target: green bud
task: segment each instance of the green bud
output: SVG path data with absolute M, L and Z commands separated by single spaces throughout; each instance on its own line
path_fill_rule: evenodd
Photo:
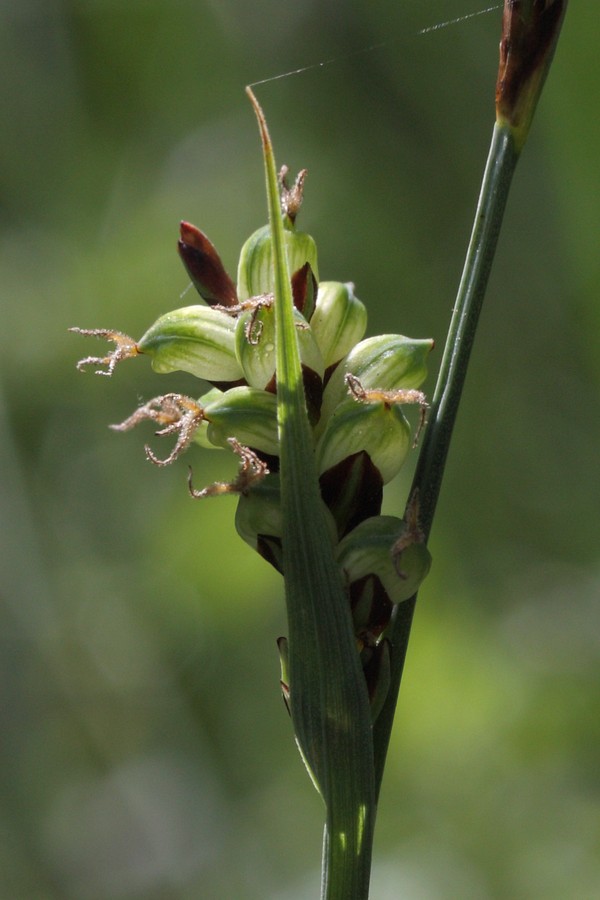
M 270 230 L 270 226 L 265 226 L 256 231 L 245 243 L 241 252 L 238 268 L 238 297 L 241 302 L 250 298 L 270 294 L 273 290 L 273 257 Z M 295 230 L 287 216 L 284 220 L 285 229 L 284 233 L 289 271 L 292 276 L 308 262 L 314 275 L 318 279 L 316 244 L 312 237 L 306 233 Z
M 138 351 L 150 355 L 153 369 L 160 373 L 182 370 L 209 381 L 224 382 L 238 381 L 244 375 L 235 354 L 235 319 L 220 310 L 202 305 L 195 305 L 175 310 L 158 318 L 137 344 Z
M 241 538 L 276 568 L 279 572 L 283 572 L 283 561 L 281 541 L 282 531 L 282 518 L 279 475 L 272 472 L 239 498 L 235 521 L 236 529 Z M 337 530 L 332 516 L 325 507 L 326 520 L 332 543 L 337 542 Z
M 235 347 L 237 358 L 240 364 L 246 381 L 253 387 L 263 389 L 270 385 L 274 377 L 276 364 L 275 327 L 273 306 L 270 304 L 250 309 L 240 315 L 237 323 L 235 337 Z
M 283 572 L 281 539 L 282 529 L 282 520 L 280 499 L 279 476 L 275 473 L 266 477 L 249 492 L 241 495 L 238 503 L 235 520 L 236 529 L 241 538 L 276 568 L 279 572 Z
M 319 286 L 315 311 L 311 319 L 311 328 L 324 360 L 326 369 L 343 358 L 363 337 L 367 324 L 367 314 L 365 306 L 354 294 L 352 283 L 343 284 L 336 282 L 322 282 Z
M 392 548 L 405 538 L 408 527 L 403 520 L 389 516 L 378 516 L 364 520 L 339 543 L 336 552 L 337 560 L 347 582 L 351 583 L 370 575 L 375 575 L 381 582 L 390 600 L 394 603 L 401 603 L 413 596 L 428 573 L 431 565 L 431 557 L 425 543 L 412 538 L 403 549 L 400 556 L 393 557 Z
M 277 424 L 277 402 L 274 394 L 243 385 L 231 388 L 221 394 L 204 406 L 204 417 L 208 422 L 207 435 L 209 442 L 218 447 L 227 447 L 228 438 L 234 437 L 241 444 L 266 454 L 277 455 L 279 450 Z
M 361 452 L 366 452 L 386 483 L 396 475 L 405 460 L 412 443 L 410 427 L 399 405 L 382 402 L 364 402 L 349 398 L 338 405 L 328 422 L 316 448 L 318 471 L 322 474 L 346 458 Z
M 358 379 L 365 390 L 404 390 L 416 388 L 425 380 L 427 373 L 427 357 L 433 346 L 433 341 L 429 339 L 416 340 L 399 335 L 388 334 L 367 338 L 356 345 L 338 365 L 327 384 L 324 394 L 321 422 L 324 423 L 339 403 L 343 401 L 347 394 L 345 376 L 350 373 Z
M 274 383 L 276 360 L 275 327 L 275 312 L 273 304 L 259 302 L 255 308 L 242 313 L 237 324 L 235 342 L 237 357 L 243 371 L 244 377 L 251 386 L 262 389 Z M 294 308 L 294 315 L 302 365 L 313 371 L 322 379 L 324 372 L 324 365 L 322 357 L 310 327 L 299 311 Z

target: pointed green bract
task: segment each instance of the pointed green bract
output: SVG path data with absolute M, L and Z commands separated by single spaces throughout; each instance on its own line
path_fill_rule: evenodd
M 298 742 L 323 796 L 327 811 L 323 897 L 332 900 L 367 897 L 368 891 L 372 832 L 374 821 L 374 776 L 369 702 L 355 644 L 350 613 L 320 495 L 312 448 L 312 436 L 304 398 L 300 358 L 294 323 L 290 277 L 272 147 L 262 112 L 251 92 L 247 89 L 257 114 L 263 145 L 274 263 L 273 272 L 276 316 L 277 386 L 280 445 L 280 475 L 283 522 L 283 552 L 289 631 L 289 668 L 291 713 Z

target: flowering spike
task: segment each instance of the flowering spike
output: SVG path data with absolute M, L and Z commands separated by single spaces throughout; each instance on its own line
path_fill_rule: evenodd
M 205 448 L 229 448 L 241 458 L 236 478 L 195 489 L 190 472 L 187 485 L 193 499 L 238 494 L 236 529 L 243 539 L 285 576 L 289 629 L 289 676 L 286 639 L 278 641 L 282 658 L 281 683 L 303 759 L 328 808 L 327 840 L 355 855 L 368 845 L 374 799 L 371 725 L 385 698 L 390 678 L 390 646 L 385 637 L 395 603 L 407 598 L 428 569 L 428 557 L 409 509 L 405 521 L 380 516 L 383 486 L 399 469 L 410 447 L 410 428 L 401 410 L 403 404 L 426 402 L 418 388 L 426 375 L 425 359 L 433 344 L 390 334 L 364 340 L 367 314 L 351 283 L 318 283 L 317 252 L 312 237 L 295 229 L 306 173 L 304 169 L 290 188 L 285 167 L 280 171 L 278 188 L 272 149 L 263 113 L 249 90 L 259 122 L 264 151 L 270 226 L 257 230 L 244 244 L 239 261 L 237 290 L 209 238 L 189 222 L 181 222 L 178 250 L 187 272 L 205 303 L 177 309 L 160 316 L 137 342 L 117 331 L 70 329 L 115 342 L 111 355 L 83 359 L 77 366 L 97 365 L 101 374 L 111 374 L 118 360 L 145 353 L 156 372 L 185 371 L 214 385 L 198 400 L 174 392 L 151 399 L 113 429 L 124 432 L 147 420 L 155 424 L 157 436 L 170 436 L 176 441 L 170 453 L 161 458 L 146 444 L 146 458 L 158 467 L 172 464 L 193 442 Z
M 76 368 L 80 371 L 84 371 L 85 366 L 90 365 L 107 366 L 107 370 L 97 369 L 95 374 L 107 376 L 112 376 L 117 363 L 125 359 L 139 355 L 140 351 L 136 342 L 126 334 L 115 330 L 105 329 L 85 329 L 77 327 L 70 327 L 68 331 L 86 336 L 93 336 L 115 342 L 115 349 L 109 354 L 103 357 L 89 356 L 78 361 Z

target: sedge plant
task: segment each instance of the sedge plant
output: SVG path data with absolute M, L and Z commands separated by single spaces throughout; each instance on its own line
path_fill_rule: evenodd
M 111 375 L 120 360 L 147 355 L 155 372 L 186 371 L 205 384 L 196 397 L 170 392 L 148 401 L 114 429 L 122 432 L 148 420 L 175 443 L 162 458 L 147 444 L 146 457 L 160 467 L 174 462 L 192 444 L 234 452 L 241 462 L 235 480 L 198 488 L 188 479 L 192 498 L 237 494 L 236 527 L 241 537 L 284 576 L 288 634 L 278 640 L 282 689 L 298 748 L 325 810 L 321 900 L 367 900 L 376 810 L 417 594 L 432 562 L 427 547 L 468 362 L 514 169 L 524 145 L 564 18 L 567 0 L 506 0 L 496 90 L 496 121 L 461 281 L 431 406 L 421 390 L 433 341 L 389 334 L 365 338 L 367 314 L 351 283 L 319 281 L 316 244 L 295 225 L 303 195 L 305 170 L 289 185 L 285 167 L 278 173 L 265 117 L 250 88 L 246 89 L 257 117 L 263 149 L 269 224 L 255 232 L 242 247 L 235 284 L 209 239 L 191 223 L 181 222 L 178 250 L 202 302 L 163 314 L 138 341 L 114 330 L 74 328 L 77 333 L 108 339 L 116 345 L 109 355 L 80 360 L 80 370 L 92 364 L 100 374 Z M 381 515 L 383 486 L 398 473 L 427 418 L 413 482 L 402 517 Z M 414 435 L 405 416 L 406 406 L 417 406 L 419 422 Z

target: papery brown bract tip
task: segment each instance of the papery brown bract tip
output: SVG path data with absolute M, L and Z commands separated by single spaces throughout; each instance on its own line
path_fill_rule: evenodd
M 180 239 L 178 243 L 178 251 L 186 270 L 196 289 L 205 301 L 211 305 L 218 304 L 227 307 L 236 305 L 238 301 L 236 288 L 232 280 L 226 271 L 215 247 L 205 234 L 189 222 L 184 221 L 180 222 Z
M 519 145 L 524 143 L 554 52 L 567 6 L 567 0 L 505 0 L 498 74 L 496 86 L 496 108 L 498 122 L 507 122 L 518 135 Z
M 304 184 L 308 173 L 308 169 L 302 169 L 298 174 L 292 187 L 288 187 L 287 176 L 290 170 L 285 165 L 281 167 L 278 178 L 281 192 L 281 208 L 284 215 L 286 215 L 292 224 L 294 223 L 303 200 L 303 196 Z

